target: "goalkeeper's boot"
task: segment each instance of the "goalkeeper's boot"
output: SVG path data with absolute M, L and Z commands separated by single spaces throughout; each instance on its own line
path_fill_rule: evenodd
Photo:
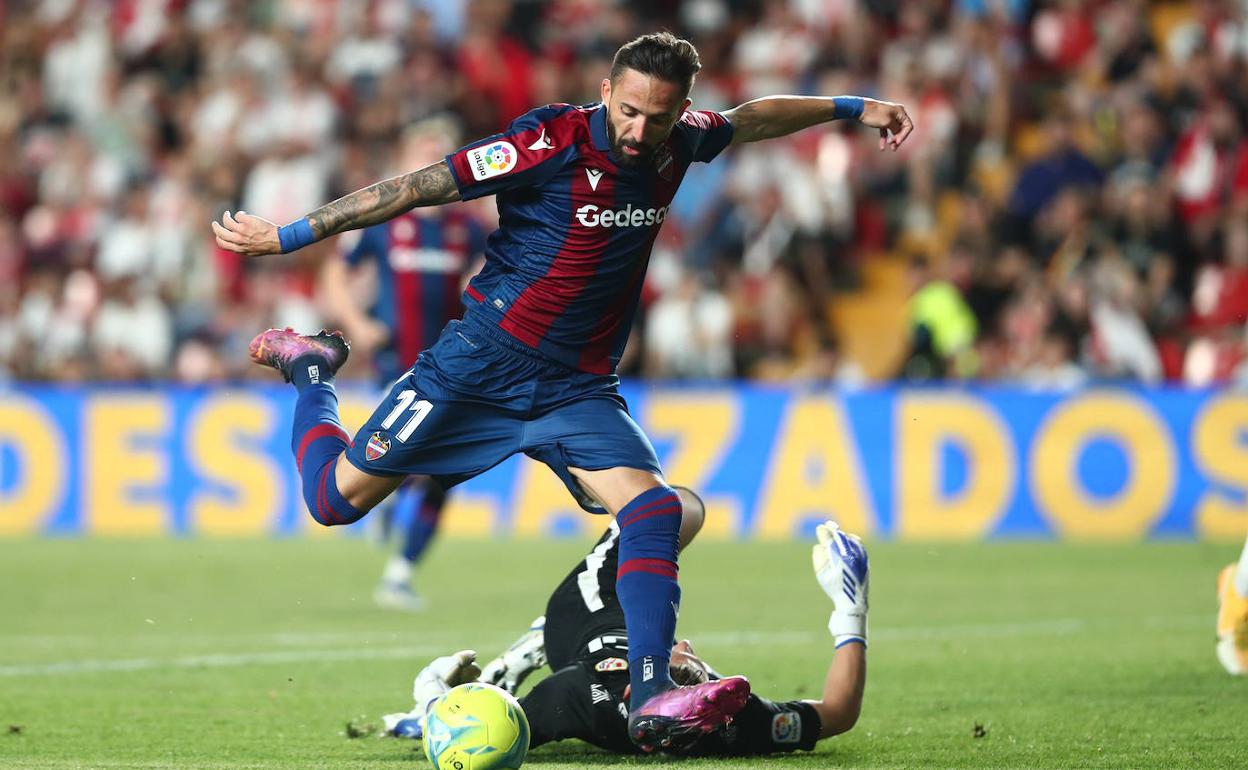
M 629 716 L 628 729 L 630 740 L 645 752 L 660 750 L 679 752 L 692 746 L 702 736 L 731 721 L 745 705 L 750 694 L 750 684 L 744 676 L 734 676 L 689 687 L 677 687 L 653 696 Z
M 1238 565 L 1230 564 L 1219 573 L 1218 584 L 1219 608 L 1216 627 L 1217 637 L 1217 645 L 1216 650 L 1218 659 L 1229 673 L 1236 675 L 1248 674 L 1248 599 L 1240 595 L 1235 587 L 1234 575 Z
M 253 338 L 249 346 L 249 355 L 254 362 L 278 370 L 287 382 L 291 381 L 292 365 L 301 357 L 314 355 L 324 359 L 330 371 L 318 373 L 320 378 L 329 378 L 346 362 L 349 352 L 349 344 L 340 332 L 323 330 L 314 335 L 301 335 L 289 327 L 284 329 L 269 329 Z
M 484 666 L 479 681 L 495 685 L 515 694 L 522 683 L 528 675 L 546 665 L 547 659 L 544 643 L 544 632 L 545 616 L 540 616 L 532 622 L 528 631 L 518 639 L 502 654 Z

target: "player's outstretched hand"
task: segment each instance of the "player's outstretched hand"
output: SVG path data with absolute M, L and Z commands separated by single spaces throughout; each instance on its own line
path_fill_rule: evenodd
M 913 122 L 902 105 L 893 103 L 864 98 L 864 109 L 859 121 L 865 125 L 879 129 L 879 149 L 883 151 L 890 146 L 895 152 L 914 130 Z
M 278 235 L 278 225 L 265 219 L 240 211 L 233 215 L 227 210 L 223 215 L 220 223 L 213 221 L 211 225 L 217 243 L 221 248 L 249 256 L 257 256 L 281 253 L 281 246 Z
M 867 552 L 858 536 L 843 532 L 836 522 L 830 520 L 816 527 L 817 542 L 812 548 L 812 561 L 817 580 L 834 605 L 828 627 L 838 646 L 849 641 L 866 641 L 866 630 L 869 584 L 869 568 Z

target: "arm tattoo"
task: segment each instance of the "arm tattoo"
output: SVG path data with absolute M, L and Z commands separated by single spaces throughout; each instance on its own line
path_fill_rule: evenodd
M 439 205 L 459 200 L 459 195 L 447 163 L 443 160 L 419 170 L 382 181 L 344 196 L 310 213 L 307 217 L 317 240 L 348 230 L 362 228 L 386 221 L 419 206 Z

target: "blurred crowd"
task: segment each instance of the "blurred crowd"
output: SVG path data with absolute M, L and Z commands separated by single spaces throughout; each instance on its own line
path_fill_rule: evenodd
M 247 339 L 269 325 L 314 330 L 327 321 L 316 274 L 333 241 L 282 257 L 248 261 L 214 246 L 207 223 L 227 211 L 243 210 L 283 223 L 395 171 L 395 149 L 405 128 L 427 117 L 449 118 L 466 140 L 493 133 L 533 105 L 594 102 L 615 48 L 639 33 L 665 27 L 694 41 L 705 65 L 692 94 L 699 109 L 723 109 L 769 93 L 864 94 L 907 104 L 918 130 L 900 153 L 879 153 L 872 132 L 839 123 L 735 150 L 690 171 L 656 244 L 640 318 L 623 370 L 655 378 L 746 378 L 857 383 L 868 377 L 995 379 L 1059 388 L 1104 379 L 1206 384 L 1246 379 L 1245 322 L 1248 318 L 1248 16 L 1242 2 L 958 0 L 890 1 L 357 0 L 0 0 L 0 380 L 203 382 L 256 376 L 245 357 Z M 836 321 L 841 298 L 878 291 L 905 310 L 905 349 L 882 366 L 852 359 L 843 338 L 879 332 Z M 489 199 L 465 205 L 490 228 L 496 215 Z M 880 283 L 878 265 L 894 265 L 901 280 Z

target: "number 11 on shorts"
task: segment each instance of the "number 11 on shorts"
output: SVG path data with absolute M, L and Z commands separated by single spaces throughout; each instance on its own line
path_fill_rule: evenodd
M 405 410 L 411 409 L 412 415 L 395 435 L 400 442 L 406 442 L 415 430 L 428 415 L 433 408 L 433 404 L 426 400 L 416 400 L 416 392 L 412 390 L 403 390 L 397 398 L 398 403 L 381 424 L 381 428 L 389 430 Z

